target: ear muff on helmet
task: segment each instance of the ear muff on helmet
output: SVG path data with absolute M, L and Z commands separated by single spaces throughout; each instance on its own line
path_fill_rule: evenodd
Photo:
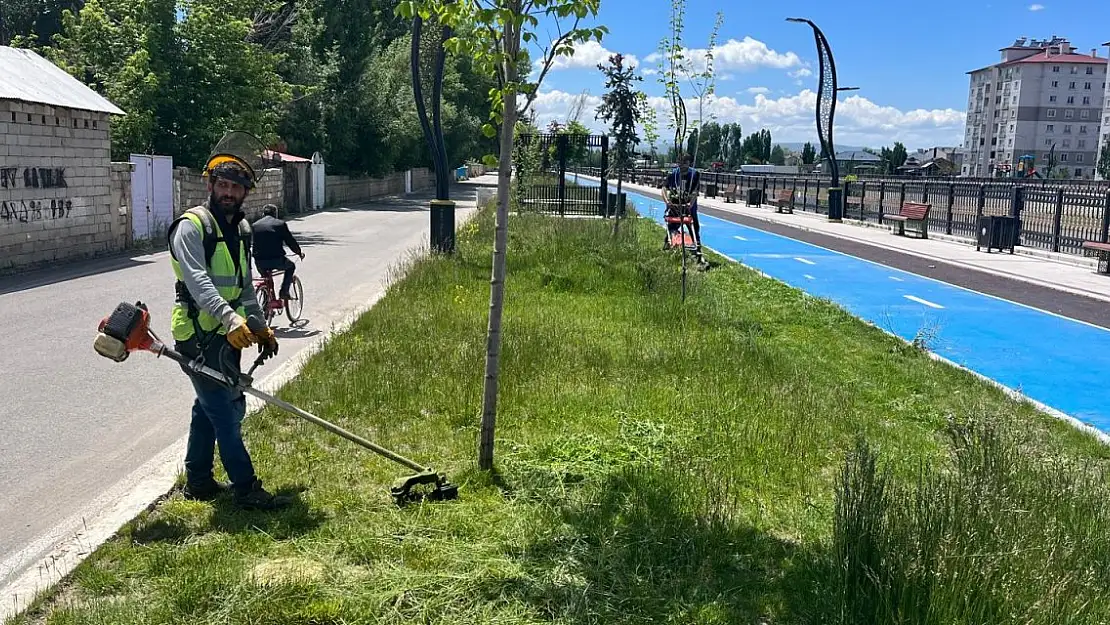
M 255 188 L 255 176 L 253 170 L 241 159 L 225 154 L 217 154 L 210 158 L 204 170 L 204 175 L 213 176 L 225 179 L 243 186 L 249 190 Z

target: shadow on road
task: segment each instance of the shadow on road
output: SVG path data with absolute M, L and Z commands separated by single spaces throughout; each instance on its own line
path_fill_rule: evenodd
M 90 276 L 135 268 L 160 262 L 160 258 L 143 258 L 160 252 L 160 250 L 130 250 L 128 253 L 99 259 L 84 259 L 65 262 L 54 266 L 34 269 L 25 272 L 0 276 L 0 295 L 12 293 L 55 284 Z
M 297 325 L 290 327 L 273 327 L 275 336 L 280 339 L 301 339 L 310 338 L 321 334 L 321 330 L 315 329 L 311 329 L 304 327 L 308 322 L 302 319 Z

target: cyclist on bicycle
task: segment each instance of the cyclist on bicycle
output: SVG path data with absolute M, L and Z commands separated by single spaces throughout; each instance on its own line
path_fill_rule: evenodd
M 687 194 L 689 204 L 680 207 L 687 210 L 692 220 L 695 242 L 698 250 L 700 250 L 700 224 L 697 211 L 697 199 L 700 186 L 700 175 L 698 171 L 690 166 L 690 158 L 688 154 L 682 154 L 679 159 L 679 167 L 673 170 L 667 177 L 662 190 L 663 200 L 669 207 L 678 200 L 672 196 Z M 674 231 L 681 228 L 683 224 L 674 224 L 668 223 L 667 237 L 663 249 L 669 249 Z
M 280 299 L 290 299 L 289 289 L 293 282 L 296 264 L 285 256 L 284 246 L 288 246 L 290 250 L 304 260 L 305 256 L 300 246 L 290 231 L 285 221 L 277 218 L 277 207 L 273 204 L 266 204 L 263 209 L 264 216 L 252 225 L 253 237 L 253 257 L 259 273 L 278 271 L 285 271 L 279 295 Z

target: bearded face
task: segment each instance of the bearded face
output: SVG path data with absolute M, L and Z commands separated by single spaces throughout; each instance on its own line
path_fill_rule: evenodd
M 216 178 L 209 182 L 210 200 L 210 206 L 222 210 L 226 216 L 233 216 L 240 208 L 245 200 L 247 189 L 242 185 L 223 178 Z

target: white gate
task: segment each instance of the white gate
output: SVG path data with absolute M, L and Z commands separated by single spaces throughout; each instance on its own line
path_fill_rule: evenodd
M 322 156 L 319 152 L 315 152 L 312 157 L 311 174 L 312 185 L 311 189 L 312 207 L 315 210 L 323 209 L 325 204 L 325 183 L 326 169 Z
M 171 156 L 130 154 L 130 161 L 134 166 L 131 178 L 131 200 L 133 231 L 133 240 L 145 240 L 165 237 L 169 225 L 172 221 L 174 208 L 173 195 L 173 161 Z

